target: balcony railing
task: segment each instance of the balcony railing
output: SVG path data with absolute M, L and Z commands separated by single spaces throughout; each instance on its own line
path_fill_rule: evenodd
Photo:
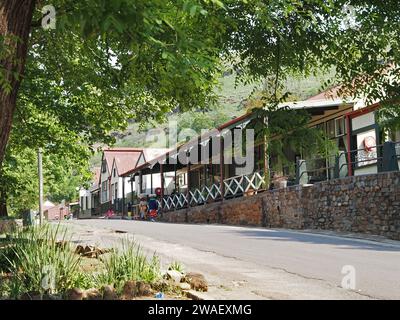
M 210 186 L 204 186 L 200 188 L 191 189 L 188 193 L 179 193 L 171 195 L 167 195 L 162 199 L 164 211 L 167 211 L 181 209 L 190 206 L 202 205 L 211 202 L 217 201 L 222 199 L 222 195 L 221 184 L 217 183 Z M 224 198 L 229 198 L 241 196 L 250 191 L 257 193 L 262 187 L 264 182 L 264 178 L 258 171 L 249 175 L 245 175 L 237 176 L 226 179 L 223 181 L 225 189 Z
M 398 170 L 397 161 L 400 161 L 400 142 L 390 142 L 383 145 L 375 145 L 370 152 L 366 154 L 365 149 L 353 150 L 322 158 L 316 158 L 305 160 L 297 160 L 296 164 L 293 168 L 296 173 L 295 176 L 286 175 L 287 180 L 293 180 L 289 185 L 304 184 L 313 183 L 325 180 L 344 177 L 354 174 L 354 170 L 360 169 L 370 165 L 377 165 L 377 172 Z M 236 176 L 223 180 L 223 190 L 220 183 L 193 189 L 186 193 L 178 193 L 171 195 L 165 195 L 162 201 L 164 211 L 176 210 L 191 206 L 196 206 L 216 201 L 253 194 L 256 194 L 265 187 L 265 180 L 263 175 L 259 172 L 255 172 L 249 175 L 242 175 Z M 269 171 L 270 179 L 272 171 Z M 271 181 L 271 187 L 274 183 Z
M 224 180 L 225 190 L 224 197 L 234 197 L 239 194 L 244 194 L 251 190 L 253 190 L 256 192 L 261 188 L 264 182 L 264 178 L 257 172 L 250 175 L 237 176 Z

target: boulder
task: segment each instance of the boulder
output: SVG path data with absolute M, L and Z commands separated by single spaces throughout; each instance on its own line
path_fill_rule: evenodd
M 17 228 L 17 224 L 14 219 L 9 219 L 5 220 L 1 219 L 0 222 L 0 234 L 8 234 L 14 232 Z
M 75 253 L 80 255 L 84 253 L 84 247 L 82 245 L 78 245 L 76 248 Z
M 23 300 L 42 300 L 42 298 L 40 294 L 40 292 L 34 291 L 30 291 L 32 292 L 27 292 L 21 295 L 20 299 Z
M 189 290 L 191 289 L 191 285 L 189 283 L 183 282 L 179 284 L 179 287 L 183 290 Z
M 147 283 L 143 281 L 139 281 L 136 283 L 136 287 L 137 289 L 136 294 L 139 296 L 151 296 L 152 294 L 152 290 L 150 284 Z
M 95 257 L 95 250 L 94 250 L 95 248 L 90 246 L 86 246 L 84 249 L 83 253 L 82 255 L 86 257 L 91 257 L 89 258 Z
M 125 300 L 132 300 L 137 294 L 137 290 L 136 281 L 130 280 L 132 281 L 128 281 L 124 284 L 122 292 L 122 299 Z
M 74 252 L 88 258 L 98 258 L 99 256 L 109 252 L 111 251 L 108 249 L 102 249 L 91 246 L 88 245 L 84 247 L 80 245 L 79 244 Z
M 181 272 L 174 270 L 168 270 L 166 273 L 166 274 L 167 279 L 171 279 L 173 280 L 175 284 L 179 285 L 183 277 L 183 274 Z
M 102 287 L 103 295 L 103 300 L 117 300 L 118 298 L 117 294 L 114 287 L 110 285 L 109 285 Z
M 103 296 L 101 292 L 97 289 L 96 288 L 92 288 L 87 290 L 84 292 L 84 299 L 87 300 L 102 300 Z
M 151 284 L 152 289 L 157 292 L 164 292 L 168 290 L 171 285 L 170 282 L 165 279 L 162 279 L 158 281 Z
M 84 291 L 78 288 L 72 288 L 67 291 L 66 296 L 68 300 L 83 300 L 84 296 Z
M 188 283 L 190 284 L 191 288 L 197 291 L 201 291 L 205 292 L 208 291 L 208 286 L 207 282 L 202 274 L 198 273 L 189 273 L 185 276 L 184 280 Z

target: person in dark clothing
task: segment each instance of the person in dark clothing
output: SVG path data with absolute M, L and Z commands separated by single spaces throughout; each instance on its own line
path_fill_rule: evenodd
M 158 203 L 155 195 L 150 195 L 150 198 L 148 203 L 149 215 L 150 221 L 153 221 L 154 223 L 156 216 L 157 218 L 158 207 Z

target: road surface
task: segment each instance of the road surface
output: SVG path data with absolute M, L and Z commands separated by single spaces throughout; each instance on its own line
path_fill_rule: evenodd
M 121 220 L 79 220 L 67 223 L 80 230 L 105 230 L 109 233 L 117 230 L 131 234 L 147 249 L 156 251 L 169 261 L 178 260 L 193 269 L 206 273 L 215 285 L 214 296 L 218 298 L 281 299 L 295 299 L 299 298 L 310 299 L 400 299 L 400 242 L 381 242 L 337 236 L 282 230 L 211 225 L 171 224 Z M 343 278 L 347 275 L 349 285 L 355 282 L 355 290 L 346 290 L 342 288 Z M 106 239 L 106 232 L 97 239 Z M 350 279 L 354 271 L 355 277 Z

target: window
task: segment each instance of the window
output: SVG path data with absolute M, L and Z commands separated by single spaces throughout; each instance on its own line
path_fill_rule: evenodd
M 103 203 L 108 201 L 108 181 L 103 181 L 105 182 L 102 182 L 101 194 L 101 198 Z
M 331 138 L 335 137 L 336 132 L 335 127 L 335 120 L 331 120 L 326 123 L 327 127 L 326 125 L 326 132 L 328 137 Z
M 104 174 L 107 170 L 107 164 L 105 160 L 103 160 L 102 167 L 102 171 Z
M 116 168 L 114 168 L 113 171 L 113 176 L 116 177 Z
M 335 119 L 335 131 L 336 131 L 335 135 L 336 137 L 341 136 L 347 133 L 346 132 L 345 118 L 338 118 L 340 119 Z
M 184 173 L 179 175 L 178 176 L 178 185 L 179 187 L 183 187 L 186 186 L 186 173 Z

